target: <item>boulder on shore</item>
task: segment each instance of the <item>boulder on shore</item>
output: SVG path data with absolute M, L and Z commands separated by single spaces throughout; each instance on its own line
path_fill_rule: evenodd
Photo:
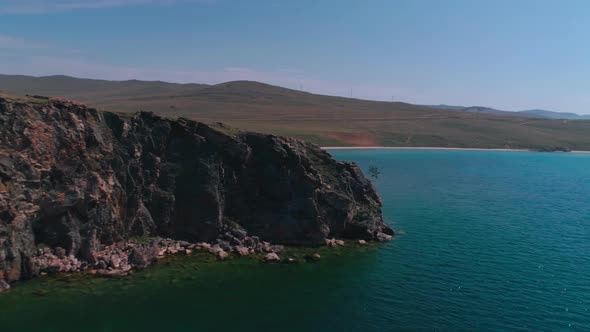
M 157 254 L 151 251 L 144 248 L 136 247 L 131 250 L 131 254 L 129 256 L 129 262 L 134 266 L 138 268 L 144 268 L 152 264 L 156 260 Z
M 223 260 L 229 256 L 229 254 L 223 250 L 219 250 L 216 254 L 217 259 L 219 260 Z
M 269 253 L 264 256 L 264 260 L 268 262 L 276 262 L 280 261 L 280 258 L 276 253 L 272 252 L 270 253 Z
M 250 249 L 244 246 L 236 246 L 234 249 L 236 253 L 240 256 L 246 256 L 250 254 L 249 250 Z
M 10 289 L 10 285 L 3 279 L 0 279 L 0 293 L 4 292 Z

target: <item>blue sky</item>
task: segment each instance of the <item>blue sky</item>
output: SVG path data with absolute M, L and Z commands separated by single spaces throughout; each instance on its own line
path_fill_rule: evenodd
M 51 0 L 0 0 L 0 73 L 38 75 L 63 74 L 89 78 L 162 80 L 176 82 L 217 83 L 232 80 L 250 79 L 320 93 L 349 96 L 352 88 L 353 97 L 382 100 L 396 100 L 427 104 L 482 105 L 509 110 L 540 108 L 590 114 L 590 1 L 580 0 L 554 1 L 456 0 L 391 0 L 387 1 L 315 0 Z

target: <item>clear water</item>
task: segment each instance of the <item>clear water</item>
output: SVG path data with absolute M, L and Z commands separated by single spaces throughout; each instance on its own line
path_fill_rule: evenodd
M 484 330 L 590 330 L 590 155 L 506 152 L 456 151 L 333 150 L 337 159 L 355 161 L 365 169 L 374 164 L 382 171 L 376 183 L 384 201 L 386 219 L 400 232 L 395 240 L 387 244 L 355 250 L 323 250 L 321 262 L 292 265 L 267 265 L 251 259 L 235 259 L 220 263 L 198 257 L 179 257 L 125 279 L 101 279 L 81 277 L 40 278 L 16 287 L 10 293 L 0 296 L 0 331 L 295 331 Z

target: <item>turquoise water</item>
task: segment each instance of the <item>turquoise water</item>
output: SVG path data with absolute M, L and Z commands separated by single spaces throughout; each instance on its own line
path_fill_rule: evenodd
M 251 259 L 235 259 L 220 263 L 198 257 L 179 257 L 125 279 L 90 279 L 77 277 L 43 278 L 15 287 L 10 293 L 0 296 L 0 331 L 270 331 L 296 331 L 484 330 L 590 330 L 590 155 L 506 152 L 456 151 L 337 150 L 332 152 L 337 159 L 357 161 L 365 170 L 372 164 L 382 171 L 376 184 L 383 198 L 385 218 L 400 232 L 395 240 L 387 244 L 355 250 L 323 250 L 321 262 L 292 265 L 267 265 Z

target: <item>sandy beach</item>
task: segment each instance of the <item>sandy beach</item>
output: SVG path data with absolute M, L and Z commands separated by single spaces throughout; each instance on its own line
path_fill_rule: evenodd
M 374 150 L 378 149 L 393 150 L 451 150 L 480 151 L 493 151 L 516 152 L 537 152 L 537 151 L 526 149 L 513 149 L 491 148 L 463 148 L 441 147 L 398 147 L 376 146 L 340 146 L 336 147 L 321 147 L 322 149 L 327 150 Z M 589 154 L 590 151 L 584 151 L 574 150 L 569 153 L 578 153 Z
M 322 149 L 329 150 L 357 150 L 376 149 L 399 150 L 461 150 L 484 151 L 511 151 L 516 152 L 531 151 L 533 150 L 521 149 L 512 149 L 490 148 L 462 148 L 440 147 L 398 147 L 376 146 L 340 146 L 336 147 L 321 147 Z

